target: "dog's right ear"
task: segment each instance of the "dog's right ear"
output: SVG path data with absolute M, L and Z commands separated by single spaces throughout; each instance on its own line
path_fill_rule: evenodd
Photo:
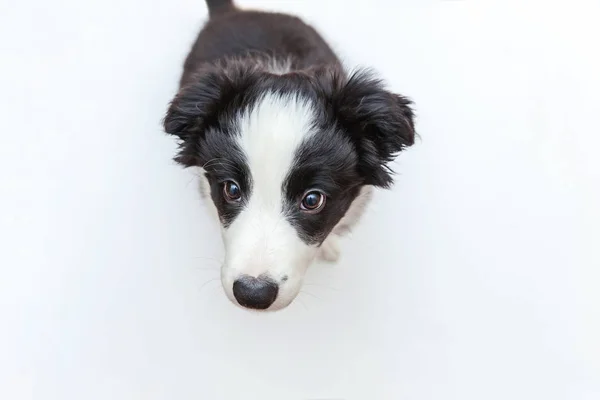
M 234 67 L 226 69 L 209 67 L 198 72 L 187 85 L 183 86 L 171 102 L 163 122 L 163 126 L 166 133 L 177 136 L 179 140 L 179 150 L 174 160 L 185 167 L 199 166 L 198 149 L 202 144 L 207 128 L 218 124 L 219 116 L 226 111 L 228 105 L 252 83 L 252 72 L 240 67 Z

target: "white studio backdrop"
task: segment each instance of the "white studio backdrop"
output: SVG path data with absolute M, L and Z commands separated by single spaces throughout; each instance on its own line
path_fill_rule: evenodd
M 600 398 L 600 184 L 600 27 L 600 2 L 482 1 L 377 1 L 239 0 L 239 5 L 298 13 L 319 28 L 349 65 L 373 65 L 394 88 L 416 100 L 420 141 L 399 158 L 397 184 L 391 192 L 378 192 L 374 206 L 347 242 L 339 265 L 314 265 L 298 301 L 282 312 L 260 316 L 234 307 L 224 296 L 217 278 L 222 249 L 217 227 L 208 219 L 197 192 L 193 175 L 170 162 L 176 145 L 161 132 L 160 121 L 177 84 L 183 59 L 207 14 L 202 0 L 18 1 L 1 0 L 0 17 L 0 398 L 8 400 L 233 399 L 589 400 Z

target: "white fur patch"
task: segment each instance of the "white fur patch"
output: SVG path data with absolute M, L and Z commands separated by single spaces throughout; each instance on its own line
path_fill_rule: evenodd
M 297 96 L 289 95 L 284 96 L 271 93 L 264 96 L 256 105 L 240 115 L 236 124 L 239 146 L 245 154 L 252 179 L 252 191 L 244 208 L 229 227 L 223 231 L 226 255 L 222 273 L 222 280 L 227 295 L 235 302 L 232 291 L 233 282 L 242 274 L 257 277 L 262 274 L 268 274 L 280 283 L 279 296 L 270 309 L 277 309 L 287 306 L 295 297 L 300 289 L 305 271 L 314 258 L 317 251 L 316 247 L 305 244 L 283 214 L 283 183 L 288 173 L 293 166 L 295 152 L 302 142 L 313 133 L 314 110 L 310 102 Z
M 319 249 L 318 258 L 324 261 L 331 262 L 337 262 L 340 256 L 340 251 L 339 244 L 340 238 L 348 234 L 351 230 L 360 220 L 372 198 L 373 190 L 373 186 L 363 186 L 358 196 L 354 199 L 346 213 L 336 225 Z

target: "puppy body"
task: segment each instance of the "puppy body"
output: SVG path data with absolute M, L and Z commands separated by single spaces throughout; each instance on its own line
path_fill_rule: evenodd
M 207 2 L 209 7 L 210 19 L 202 29 L 185 62 L 183 75 L 181 81 L 182 86 L 193 80 L 193 76 L 204 63 L 211 63 L 237 59 L 249 66 L 253 65 L 259 70 L 279 74 L 295 71 L 304 70 L 323 65 L 340 65 L 339 60 L 331 49 L 312 27 L 305 24 L 298 18 L 284 14 L 237 10 L 230 0 L 212 0 Z
M 201 168 L 202 191 L 211 201 L 211 208 L 220 221 L 225 248 L 222 282 L 226 294 L 235 303 L 252 309 L 275 310 L 287 306 L 298 294 L 306 270 L 316 256 L 334 262 L 338 257 L 337 238 L 347 232 L 359 219 L 370 198 L 373 187 L 388 187 L 393 180 L 387 164 L 402 150 L 414 142 L 413 115 L 408 99 L 387 91 L 379 80 L 366 71 L 348 75 L 332 50 L 314 29 L 295 17 L 283 14 L 239 10 L 229 0 L 208 0 L 210 19 L 202 29 L 185 62 L 179 90 L 171 104 L 164 121 L 165 131 L 179 138 L 180 150 L 175 160 L 184 166 Z

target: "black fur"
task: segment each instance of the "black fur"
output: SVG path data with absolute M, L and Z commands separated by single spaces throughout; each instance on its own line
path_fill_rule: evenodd
M 211 63 L 228 58 L 252 55 L 257 56 L 265 55 L 273 57 L 291 57 L 293 61 L 292 68 L 297 71 L 317 65 L 334 65 L 340 63 L 332 50 L 314 29 L 296 17 L 285 14 L 235 10 L 231 5 L 226 13 L 220 13 L 211 17 L 199 33 L 198 37 L 184 63 L 184 70 L 179 86 L 183 86 L 193 81 L 192 77 L 204 63 Z M 214 0 L 208 3 L 216 3 L 208 10 L 220 10 L 217 4 L 232 3 L 228 1 Z M 253 63 L 250 58 L 248 62 Z
M 363 181 L 357 169 L 358 158 L 353 145 L 344 133 L 333 126 L 320 131 L 320 134 L 302 144 L 297 151 L 294 162 L 295 167 L 291 170 L 284 183 L 284 191 L 286 200 L 285 209 L 285 214 L 292 225 L 296 227 L 300 237 L 307 243 L 312 244 L 321 243 L 344 215 L 358 194 Z M 299 209 L 298 205 L 306 191 L 317 187 L 327 195 L 326 204 L 322 211 L 316 214 L 306 214 Z
M 209 11 L 209 15 L 212 17 L 228 12 L 234 11 L 235 7 L 232 0 L 205 0 Z
M 414 143 L 413 112 L 408 98 L 387 91 L 381 81 L 370 72 L 362 70 L 350 75 L 345 72 L 335 54 L 314 29 L 295 17 L 282 14 L 237 10 L 230 1 L 208 0 L 211 18 L 201 31 L 186 60 L 178 94 L 174 98 L 164 120 L 165 131 L 180 138 L 180 148 L 175 160 L 183 166 L 204 166 L 212 186 L 211 193 L 224 224 L 229 224 L 239 211 L 239 205 L 233 206 L 223 202 L 220 182 L 233 175 L 247 195 L 251 192 L 251 176 L 245 164 L 244 156 L 233 140 L 235 115 L 253 105 L 267 92 L 295 95 L 311 100 L 317 112 L 315 127 L 320 133 L 298 150 L 295 170 L 290 172 L 284 188 L 288 203 L 286 215 L 299 228 L 300 236 L 308 243 L 320 243 L 345 213 L 363 184 L 389 188 L 393 176 L 387 165 L 401 151 Z M 326 210 L 314 215 L 301 214 L 296 206 L 305 189 L 313 184 L 330 192 Z M 290 59 L 292 72 L 281 75 L 270 73 L 264 66 L 272 59 Z M 221 159 L 219 164 L 210 160 Z
M 253 64 L 235 60 L 216 65 L 207 64 L 197 71 L 191 83 L 181 89 L 172 102 L 165 119 L 164 126 L 167 133 L 177 135 L 181 140 L 181 150 L 175 160 L 185 166 L 202 166 L 202 160 L 198 152 L 206 129 L 210 127 L 226 127 L 236 113 L 253 105 L 266 91 L 287 94 L 297 93 L 310 99 L 320 106 L 322 129 L 334 125 L 341 129 L 353 144 L 360 160 L 357 166 L 365 184 L 387 187 L 392 183 L 392 177 L 386 165 L 402 150 L 414 143 L 413 112 L 410 107 L 410 101 L 404 97 L 386 91 L 381 82 L 368 71 L 358 71 L 348 78 L 340 66 L 324 66 L 307 71 L 291 73 L 281 76 L 262 71 Z

